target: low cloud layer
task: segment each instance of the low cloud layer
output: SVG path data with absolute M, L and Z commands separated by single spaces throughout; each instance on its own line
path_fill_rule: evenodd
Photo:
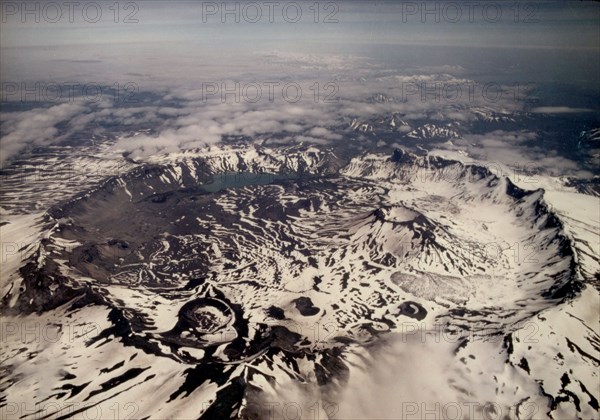
M 71 119 L 81 115 L 85 111 L 85 107 L 80 104 L 72 103 L 67 103 L 52 106 L 48 108 L 37 108 L 29 111 L 10 113 L 3 113 L 1 120 L 2 126 L 1 151 L 0 162 L 14 155 L 21 150 L 29 146 L 41 146 L 59 142 L 65 137 L 60 132 L 58 128 L 59 124 L 68 124 Z
M 493 128 L 486 134 L 470 134 L 463 129 L 486 115 L 509 120 L 527 110 L 527 91 L 516 86 L 495 82 L 480 83 L 466 76 L 468 70 L 457 65 L 396 67 L 365 57 L 346 55 L 285 53 L 272 51 L 265 54 L 255 54 L 253 60 L 229 73 L 193 84 L 147 91 L 136 85 L 134 90 L 123 90 L 117 96 L 104 95 L 98 100 L 81 97 L 28 110 L 2 113 L 2 163 L 31 147 L 57 144 L 72 138 L 81 139 L 82 145 L 96 134 L 115 140 L 113 150 L 137 158 L 216 145 L 227 139 L 242 139 L 246 141 L 264 141 L 270 144 L 304 144 L 325 145 L 347 142 L 366 147 L 372 142 L 372 147 L 403 146 L 402 140 L 396 141 L 389 135 L 378 139 L 377 127 L 373 134 L 353 131 L 352 122 L 369 128 L 374 124 L 388 124 L 393 115 L 396 120 L 394 130 L 402 137 L 425 122 L 443 126 L 450 124 L 463 135 L 440 147 L 447 150 L 460 151 L 478 159 L 500 161 L 508 165 L 526 160 L 555 174 L 590 174 L 579 172 L 577 163 L 548 148 L 531 146 L 540 139 L 538 135 L 525 131 L 504 131 Z M 566 107 L 536 107 L 532 113 L 575 113 L 586 109 Z
M 519 177 L 533 181 L 536 175 L 543 175 L 560 176 L 569 175 L 585 178 L 592 177 L 594 174 L 582 169 L 576 161 L 561 156 L 555 151 L 536 144 L 540 139 L 538 134 L 525 130 L 513 131 L 496 130 L 485 134 L 477 135 L 467 135 L 460 139 L 440 145 L 440 149 L 448 151 L 457 152 L 481 162 L 497 163 L 512 169 L 507 172 L 514 177 Z
M 303 412 L 302 418 L 330 418 L 350 420 L 377 419 L 385 420 L 406 419 L 489 419 L 514 417 L 513 395 L 498 393 L 498 380 L 506 374 L 504 357 L 497 354 L 497 343 L 480 341 L 476 345 L 484 347 L 480 353 L 490 355 L 481 360 L 470 359 L 469 366 L 455 354 L 459 342 L 441 339 L 440 333 L 423 331 L 423 334 L 390 334 L 381 338 L 373 345 L 361 348 L 357 347 L 347 349 L 345 359 L 349 370 L 347 379 L 322 387 L 303 385 L 293 382 L 282 384 L 276 395 L 263 395 L 265 407 L 277 407 L 271 413 L 273 419 L 285 419 L 287 414 L 281 408 L 289 406 L 294 408 L 290 412 Z M 545 401 L 538 402 L 536 389 L 519 375 L 513 374 L 511 385 L 530 393 L 535 412 L 545 405 Z M 278 405 L 267 405 L 276 400 Z

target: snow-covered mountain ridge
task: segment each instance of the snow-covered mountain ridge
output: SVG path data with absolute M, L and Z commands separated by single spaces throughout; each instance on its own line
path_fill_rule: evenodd
M 536 418 L 593 417 L 597 412 L 598 316 L 589 310 L 599 296 L 595 283 L 598 254 L 583 258 L 577 229 L 546 203 L 545 190 L 525 190 L 479 166 L 434 156 L 416 156 L 398 149 L 393 155 L 365 154 L 345 164 L 332 152 L 315 148 L 288 150 L 250 148 L 163 156 L 103 182 L 56 206 L 37 222 L 47 227 L 9 284 L 4 284 L 3 311 L 21 332 L 31 321 L 65 329 L 88 325 L 90 333 L 23 343 L 22 334 L 7 333 L 3 409 L 8 410 L 25 401 L 54 402 L 59 408 L 72 401 L 107 410 L 116 401 L 120 407 L 135 401 L 136 417 L 264 417 L 265 401 L 318 403 L 321 418 L 349 414 L 345 390 L 364 369 L 354 358 L 365 358 L 388 337 L 425 337 L 422 349 L 451 352 L 448 369 L 456 374 L 445 385 L 459 403 L 497 404 L 503 414 L 525 419 L 534 407 Z M 285 389 L 300 384 L 304 397 L 286 395 Z M 444 333 L 446 346 L 430 347 L 430 341 Z M 29 370 L 34 365 L 53 381 L 48 382 Z M 211 191 L 210 182 L 224 185 Z

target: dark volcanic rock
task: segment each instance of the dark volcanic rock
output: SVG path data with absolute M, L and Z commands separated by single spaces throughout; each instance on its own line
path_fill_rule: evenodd
M 314 306 L 312 300 L 307 297 L 301 297 L 292 301 L 295 305 L 299 312 L 304 316 L 313 316 L 318 313 L 320 309 Z
M 426 309 L 418 303 L 411 301 L 407 301 L 403 303 L 398 307 L 400 314 L 405 316 L 419 320 L 423 320 L 426 317 L 427 313 Z
M 268 315 L 272 318 L 279 320 L 281 320 L 285 319 L 285 314 L 284 310 L 280 308 L 275 306 L 270 306 L 266 311 Z

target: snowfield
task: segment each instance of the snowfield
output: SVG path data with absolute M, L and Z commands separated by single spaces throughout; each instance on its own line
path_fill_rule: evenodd
M 38 182 L 25 193 L 48 205 L 45 213 L 35 206 L 26 214 L 17 214 L 18 202 L 10 200 L 2 215 L 2 244 L 20 244 L 2 250 L 2 345 L 0 413 L 2 418 L 320 418 L 343 419 L 386 418 L 598 418 L 600 331 L 600 198 L 546 182 L 543 188 L 529 189 L 506 177 L 499 177 L 484 167 L 436 155 L 418 156 L 397 149 L 392 155 L 366 154 L 345 162 L 329 149 L 295 147 L 278 149 L 255 146 L 213 148 L 152 157 L 146 162 L 128 162 L 129 170 L 116 176 L 82 182 L 69 196 L 53 200 Z M 103 166 L 113 170 L 119 164 L 106 161 Z

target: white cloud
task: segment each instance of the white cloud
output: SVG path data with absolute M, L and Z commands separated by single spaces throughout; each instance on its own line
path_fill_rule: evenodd
M 3 135 L 1 139 L 1 152 L 0 161 L 4 161 L 14 155 L 22 149 L 28 146 L 35 146 L 46 145 L 56 141 L 64 136 L 59 133 L 58 125 L 62 123 L 66 123 L 74 117 L 85 111 L 85 107 L 79 103 L 66 103 L 43 109 L 38 108 L 31 110 L 22 112 L 2 113 L 2 129 Z
M 342 138 L 341 134 L 337 134 L 332 132 L 326 128 L 322 127 L 315 127 L 308 132 L 309 135 L 316 137 L 320 137 L 326 139 L 333 139 L 338 140 Z
M 438 146 L 442 149 L 465 153 L 479 161 L 491 163 L 496 162 L 511 169 L 510 174 L 529 174 L 559 176 L 569 175 L 581 177 L 589 177 L 593 175 L 581 169 L 578 163 L 570 159 L 561 156 L 555 151 L 530 144 L 530 141 L 538 138 L 537 134 L 529 131 L 509 131 L 498 130 L 482 135 L 466 135 L 462 138 Z

